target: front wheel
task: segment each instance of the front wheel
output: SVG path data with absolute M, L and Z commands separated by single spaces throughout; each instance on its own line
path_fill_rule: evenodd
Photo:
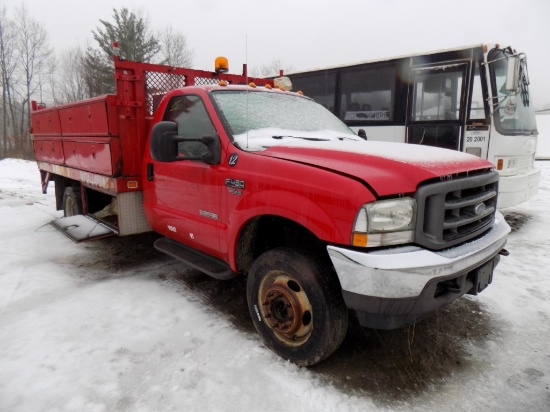
M 313 365 L 328 357 L 338 348 L 346 335 L 348 323 L 348 313 L 341 294 L 341 288 L 335 274 L 329 265 L 324 265 L 319 260 L 286 248 L 279 248 L 265 252 L 253 264 L 247 280 L 247 296 L 249 309 L 255 326 L 267 345 L 279 355 L 301 366 Z

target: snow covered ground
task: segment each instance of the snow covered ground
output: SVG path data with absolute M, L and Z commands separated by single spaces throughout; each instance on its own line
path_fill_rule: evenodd
M 536 159 L 550 159 L 550 112 L 545 114 L 540 114 L 536 116 L 537 127 L 539 131 L 539 135 L 537 140 L 536 155 Z
M 404 330 L 380 332 L 364 330 L 353 324 L 341 349 L 325 363 L 313 368 L 300 368 L 279 358 L 263 346 L 247 317 L 243 281 L 222 282 L 210 279 L 156 252 L 152 247 L 153 235 L 109 239 L 76 245 L 47 224 L 56 216 L 52 187 L 47 195 L 42 195 L 35 163 L 6 159 L 0 161 L 0 411 L 304 411 L 550 411 L 550 182 L 550 161 L 536 162 L 543 175 L 538 195 L 524 205 L 506 211 L 507 217 L 517 229 L 510 236 L 507 248 L 512 254 L 500 261 L 493 284 L 478 297 L 463 297 L 436 317 Z

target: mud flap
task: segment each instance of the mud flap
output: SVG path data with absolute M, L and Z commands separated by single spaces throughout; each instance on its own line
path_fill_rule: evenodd
M 74 241 L 78 243 L 79 242 L 86 241 L 108 237 L 118 234 L 116 230 L 101 222 L 91 216 L 79 215 L 64 217 L 55 220 L 51 222 L 52 226 L 53 226 Z

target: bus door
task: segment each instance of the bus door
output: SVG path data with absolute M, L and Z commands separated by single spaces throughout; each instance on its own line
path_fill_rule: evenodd
M 418 67 L 412 67 L 410 73 L 410 86 L 407 119 L 406 123 L 407 129 L 407 143 L 433 146 L 455 150 L 462 150 L 461 142 L 465 121 L 464 101 L 466 102 L 467 81 L 466 81 L 469 65 L 469 61 L 449 64 L 442 64 Z

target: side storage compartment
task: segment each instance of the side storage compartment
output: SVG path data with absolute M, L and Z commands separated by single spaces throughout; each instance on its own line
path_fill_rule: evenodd
M 122 155 L 119 136 L 118 111 L 116 96 L 112 95 L 106 95 L 83 101 L 46 109 L 42 109 L 32 113 L 32 128 L 35 152 L 37 160 L 113 177 L 120 176 L 122 172 Z

